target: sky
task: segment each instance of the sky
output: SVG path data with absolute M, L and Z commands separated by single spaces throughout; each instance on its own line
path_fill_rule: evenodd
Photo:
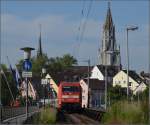
M 39 30 L 39 24 L 43 25 L 42 26 L 42 44 L 43 52 L 47 54 L 49 58 L 50 57 L 62 56 L 67 53 L 72 55 L 78 59 L 80 65 L 87 65 L 87 63 L 82 61 L 90 58 L 92 65 L 96 65 L 100 63 L 100 61 L 98 49 L 101 48 L 103 25 L 105 21 L 108 5 L 107 7 L 108 1 L 100 0 L 93 0 L 91 3 L 91 0 L 61 0 L 56 1 L 52 0 L 11 0 L 1 0 L 1 24 L 2 60 L 3 63 L 8 64 L 7 55 L 13 66 L 21 59 L 23 58 L 23 53 L 19 48 L 27 46 L 34 47 L 36 50 L 32 52 L 32 56 L 35 56 L 37 51 L 38 46 Z M 121 48 L 121 61 L 124 69 L 126 66 L 126 27 L 132 25 L 136 25 L 140 28 L 136 31 L 129 31 L 129 51 L 130 69 L 138 71 L 148 71 L 148 33 L 149 23 L 149 5 L 148 0 L 134 0 L 130 1 L 126 0 L 111 0 L 111 9 L 113 20 L 116 30 L 116 39 L 117 43 Z M 79 35 L 84 26 L 84 22 L 86 22 L 85 32 L 83 34 L 83 40 L 78 40 Z M 90 5 L 91 7 L 90 12 L 88 18 L 86 18 Z M 80 31 L 78 30 L 80 25 Z

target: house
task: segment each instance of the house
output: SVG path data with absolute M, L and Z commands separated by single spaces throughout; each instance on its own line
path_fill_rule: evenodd
M 89 79 L 89 93 L 88 90 L 88 86 L 87 79 L 83 79 L 79 81 L 81 82 L 80 83 L 82 90 L 82 107 L 86 107 L 84 108 L 88 107 L 88 103 L 89 103 L 89 107 L 99 107 L 104 104 L 104 96 L 105 84 L 104 80 L 93 79 Z M 89 94 L 89 99 L 88 97 Z
M 45 77 L 45 78 L 51 80 L 47 82 L 49 83 L 51 88 L 53 88 L 53 89 L 56 93 L 57 95 L 58 93 L 58 87 L 54 80 L 53 79 L 48 73 Z
M 133 92 L 134 96 L 135 95 L 142 92 L 146 89 L 147 85 L 143 82 L 140 84 L 139 85 Z
M 91 76 L 90 79 L 91 79 L 105 80 L 105 78 L 106 74 L 107 76 L 107 80 L 109 84 L 112 84 L 113 78 L 119 71 L 121 69 L 117 67 L 119 66 L 107 66 L 101 65 L 97 65 L 95 66 L 94 66 L 91 72 Z
M 135 71 L 131 70 L 129 72 L 129 88 L 133 93 L 134 94 L 135 94 L 140 91 L 144 91 L 146 88 L 146 86 L 143 80 Z M 127 70 L 122 70 L 116 74 L 113 78 L 113 86 L 119 85 L 120 86 L 123 88 L 127 88 Z

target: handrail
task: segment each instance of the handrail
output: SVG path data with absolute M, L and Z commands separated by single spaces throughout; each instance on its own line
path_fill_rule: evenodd
M 26 108 L 27 107 L 2 107 L 2 121 L 7 119 L 10 118 L 25 114 Z M 39 109 L 37 106 L 30 106 L 29 109 L 29 113 L 30 113 Z

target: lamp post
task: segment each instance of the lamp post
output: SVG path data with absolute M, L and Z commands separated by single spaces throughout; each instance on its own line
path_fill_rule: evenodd
M 2 82 L 1 69 L 1 44 L 2 46 L 1 41 L 0 39 L 0 124 L 2 121 L 2 94 L 1 90 L 2 86 Z
M 51 89 L 51 86 L 50 81 L 51 77 L 48 73 L 45 78 L 46 78 L 47 82 L 47 85 L 48 83 Z
M 107 71 L 107 65 L 105 65 L 105 111 L 107 108 L 107 76 L 108 78 Z
M 26 71 L 30 71 L 32 67 L 32 65 L 30 61 L 31 53 L 32 50 L 34 50 L 34 48 L 29 47 L 25 47 L 20 49 L 24 51 L 24 57 L 23 70 Z M 25 72 L 23 76 L 24 78 L 25 76 L 26 86 L 26 120 L 28 117 L 28 77 L 33 77 L 31 76 L 27 76 L 30 74 L 26 74 L 30 72 Z
M 44 94 L 44 109 L 45 107 L 45 103 L 46 93 L 46 89 L 47 81 L 45 81 L 45 79 L 46 69 L 44 68 L 42 68 L 42 82 L 44 89 L 43 94 L 44 92 L 43 96 Z
M 128 32 L 130 31 L 134 31 L 138 29 L 138 27 L 136 26 L 129 26 L 126 28 L 127 34 L 127 49 L 126 47 L 127 51 L 126 49 L 127 55 L 127 101 L 129 98 L 129 52 L 128 39 Z

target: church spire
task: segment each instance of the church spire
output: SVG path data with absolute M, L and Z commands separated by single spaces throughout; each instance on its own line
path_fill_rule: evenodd
M 101 64 L 103 65 L 116 66 L 120 67 L 120 50 L 118 50 L 116 41 L 115 32 L 115 25 L 113 24 L 112 13 L 111 15 L 110 0 L 108 3 L 108 6 L 106 18 L 105 22 L 103 26 L 103 35 L 101 50 L 100 54 L 101 56 Z
M 108 3 L 108 7 L 106 19 L 104 26 L 104 29 L 109 30 L 110 30 L 110 29 L 113 25 L 112 14 L 111 13 L 110 4 L 110 0 Z
M 37 57 L 43 56 L 42 55 L 42 49 L 41 36 L 41 23 L 39 26 L 40 30 L 39 41 L 38 46 Z

